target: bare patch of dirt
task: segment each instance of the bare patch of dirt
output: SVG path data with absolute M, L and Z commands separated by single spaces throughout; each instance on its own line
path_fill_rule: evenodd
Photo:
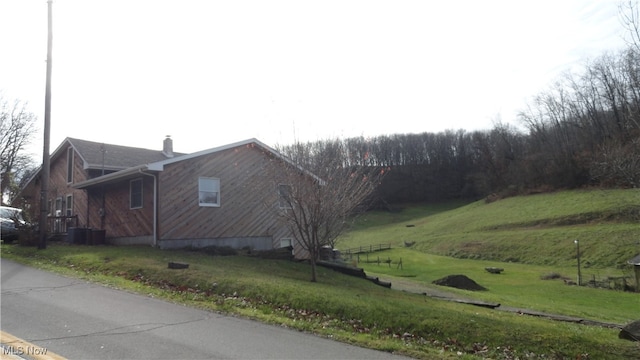
M 488 290 L 471 279 L 464 275 L 450 275 L 443 278 L 433 281 L 433 284 L 444 286 L 452 287 L 465 290 L 478 291 L 483 291 Z

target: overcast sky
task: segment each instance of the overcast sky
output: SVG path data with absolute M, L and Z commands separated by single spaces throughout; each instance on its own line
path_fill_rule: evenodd
M 618 18 L 618 1 L 560 0 L 510 1 L 470 0 L 448 1 L 319 1 L 109 0 L 54 0 L 51 152 L 67 137 L 160 150 L 165 135 L 172 135 L 175 151 L 192 152 L 254 137 L 272 145 L 337 137 L 370 136 L 398 133 L 438 132 L 448 129 L 489 129 L 495 119 L 516 123 L 516 114 L 532 96 L 546 89 L 559 74 L 605 52 L 623 49 L 624 30 Z M 46 63 L 47 0 L 1 0 L 0 5 L 0 89 L 5 97 L 28 101 L 32 112 L 38 116 L 39 133 L 34 139 L 36 152 L 41 151 Z

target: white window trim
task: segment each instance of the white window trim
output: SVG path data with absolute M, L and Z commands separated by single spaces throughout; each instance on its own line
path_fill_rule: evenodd
M 221 205 L 221 183 L 219 178 L 211 177 L 199 177 L 198 180 L 198 203 L 200 207 L 220 207 Z M 209 203 L 201 202 L 200 199 L 200 194 L 205 191 L 201 191 L 201 181 L 203 180 L 212 180 L 217 182 L 217 194 L 216 198 L 217 202 L 215 203 Z
M 136 178 L 138 179 L 134 179 L 130 180 L 130 193 L 129 191 L 130 208 L 131 210 L 135 209 L 139 209 L 143 208 L 144 201 L 144 197 L 143 184 L 142 178 Z M 141 182 L 140 183 L 140 205 L 138 206 L 133 206 L 133 183 L 137 181 Z

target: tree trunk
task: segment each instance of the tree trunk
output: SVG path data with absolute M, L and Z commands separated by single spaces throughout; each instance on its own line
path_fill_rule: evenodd
M 311 257 L 310 261 L 311 267 L 311 282 L 317 282 L 317 272 L 316 268 L 317 268 L 316 264 L 316 260 L 315 257 Z

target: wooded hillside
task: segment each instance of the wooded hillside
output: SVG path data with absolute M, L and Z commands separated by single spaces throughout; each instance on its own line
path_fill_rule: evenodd
M 355 138 L 321 141 L 309 144 L 315 156 L 324 157 L 346 152 L 343 162 L 347 166 L 378 166 L 390 169 L 379 189 L 379 195 L 388 203 L 434 201 L 462 198 L 502 197 L 517 194 L 590 186 L 611 187 L 640 187 L 640 52 L 633 47 L 615 54 L 606 54 L 589 62 L 578 72 L 566 73 L 547 90 L 533 97 L 528 107 L 519 113 L 518 120 L 522 128 L 498 122 L 491 130 L 469 132 L 462 130 L 433 133 L 384 135 L 372 138 Z M 447 120 L 425 118 L 425 122 Z

